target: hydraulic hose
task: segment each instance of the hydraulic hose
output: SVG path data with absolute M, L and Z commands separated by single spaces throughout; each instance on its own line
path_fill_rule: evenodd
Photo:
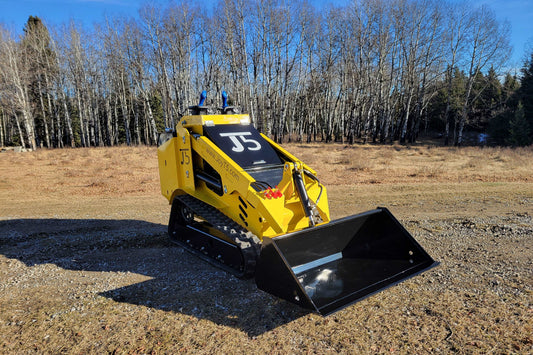
M 319 184 L 320 190 L 319 194 L 315 202 L 315 204 L 319 205 L 318 204 L 320 199 L 323 191 L 323 185 L 322 185 L 317 177 L 309 171 L 305 169 L 304 170 L 304 174 L 312 179 L 314 179 Z
M 295 168 L 293 172 L 293 177 L 304 211 L 306 216 L 309 218 L 310 226 L 313 227 L 315 226 L 315 222 L 312 215 L 311 206 L 307 192 L 304 185 L 303 178 L 299 170 Z

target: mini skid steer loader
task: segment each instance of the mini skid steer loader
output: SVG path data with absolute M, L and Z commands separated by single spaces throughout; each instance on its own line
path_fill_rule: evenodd
M 386 208 L 380 208 L 334 221 L 330 220 L 326 189 L 311 168 L 254 128 L 247 114 L 240 114 L 238 109 L 227 105 L 227 94 L 223 92 L 223 107 L 216 110 L 203 105 L 207 94 L 203 91 L 198 106 L 189 107 L 190 115 L 183 115 L 174 129 L 167 129 L 159 138 L 158 157 L 161 191 L 171 204 L 171 210 L 168 231 L 172 240 L 197 256 L 241 278 L 255 278 L 258 288 L 284 299 L 324 315 L 330 314 L 372 294 L 434 266 L 435 262 L 393 216 Z

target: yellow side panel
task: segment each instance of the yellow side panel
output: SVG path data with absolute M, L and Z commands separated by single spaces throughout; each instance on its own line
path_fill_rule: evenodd
M 190 194 L 193 194 L 195 190 L 194 173 L 193 156 L 191 146 L 191 140 L 189 131 L 185 128 L 178 126 L 177 129 L 177 167 L 179 179 L 179 188 Z
M 190 137 L 188 130 L 182 127 L 178 127 L 177 136 L 170 139 L 158 147 L 158 158 L 161 192 L 171 203 L 176 194 L 185 193 L 193 194 L 195 189 L 193 163 L 193 157 L 191 148 Z
M 157 152 L 158 156 L 159 173 L 160 179 L 161 192 L 171 203 L 171 200 L 174 190 L 178 188 L 179 184 L 179 179 L 177 167 L 177 163 L 178 159 L 177 154 L 177 138 L 173 138 L 160 145 Z
M 226 193 L 231 193 L 234 191 L 238 191 L 242 194 L 247 191 L 250 183 L 255 180 L 230 158 L 219 148 L 206 137 L 202 136 L 194 140 L 193 144 L 193 149 L 219 173 Z

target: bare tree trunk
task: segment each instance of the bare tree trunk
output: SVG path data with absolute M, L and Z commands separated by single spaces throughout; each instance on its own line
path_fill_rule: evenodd
M 78 92 L 76 96 L 77 100 L 78 109 L 80 124 L 80 129 L 81 143 L 82 147 L 87 147 L 89 146 L 85 135 L 85 126 L 83 117 L 84 115 L 84 111 L 81 102 L 80 94 Z
M 0 118 L 0 147 L 4 147 L 5 145 L 5 131 L 6 124 L 5 126 L 6 119 L 6 115 L 4 110 L 0 108 L 0 110 L 2 113 L 1 117 Z
M 465 103 L 461 117 L 460 121 L 459 119 L 457 138 L 455 141 L 455 146 L 462 146 L 463 142 L 463 132 L 466 120 L 466 118 L 468 114 L 467 109 Z
M 450 127 L 451 120 L 450 111 L 451 102 L 452 94 L 452 81 L 450 76 L 448 86 L 448 90 L 447 99 L 444 118 L 445 116 L 445 128 L 444 145 L 447 146 L 449 145 Z M 451 72 L 450 75 L 451 76 Z
M 112 112 L 111 107 L 110 100 L 109 96 L 106 96 L 105 99 L 105 113 L 106 111 L 105 128 L 106 133 L 105 136 L 106 140 L 106 144 L 109 146 L 113 146 L 114 142 L 112 138 Z
M 66 94 L 64 90 L 60 90 L 63 103 L 64 112 L 65 116 L 65 119 L 69 136 L 70 145 L 73 149 L 75 146 L 75 142 L 72 125 L 72 121 L 70 115 L 67 103 L 67 98 Z
M 45 135 L 46 147 L 49 148 L 51 147 L 50 140 L 50 138 L 48 124 L 46 116 L 47 116 L 43 98 L 42 87 L 40 78 L 39 77 L 38 83 L 39 95 L 39 99 L 42 115 L 43 124 L 45 131 Z
M 64 147 L 63 140 L 63 132 L 62 123 L 58 111 L 57 102 L 53 102 L 49 91 L 47 91 L 47 99 L 48 107 L 52 110 L 53 108 L 54 113 L 54 117 L 52 117 L 52 123 L 55 116 L 56 125 L 55 142 L 54 145 L 60 148 Z M 47 74 L 45 74 L 46 87 L 50 87 L 50 85 Z M 59 97 L 56 99 L 59 100 Z
M 126 94 L 126 90 L 124 78 L 124 74 L 121 77 L 121 94 L 119 97 L 122 110 L 124 128 L 125 130 L 126 139 L 126 143 L 129 147 L 131 144 L 131 135 L 130 128 L 129 115 L 127 99 Z
M 152 145 L 153 144 L 157 144 L 157 129 L 156 124 L 150 104 L 149 100 L 147 95 L 145 94 L 144 100 L 148 115 L 148 121 L 150 125 L 151 130 L 151 134 L 150 136 Z
M 131 98 L 134 117 L 134 125 L 136 145 L 140 145 L 141 143 L 141 137 L 139 121 L 139 114 L 138 109 L 132 94 L 132 98 Z
M 13 109 L 13 114 L 15 118 L 17 129 L 20 139 L 21 144 L 24 149 L 26 148 L 26 145 L 21 127 L 19 118 L 16 112 Z
M 30 147 L 33 151 L 37 148 L 33 116 L 32 115 L 27 92 L 27 87 L 24 86 L 22 95 L 23 95 L 22 109 L 23 119 L 24 124 Z
M 113 142 L 114 140 L 115 144 L 119 144 L 118 135 L 119 129 L 118 124 L 119 120 L 118 109 L 119 105 L 118 100 L 119 102 L 118 95 L 115 97 L 114 114 L 115 118 L 114 123 L 113 138 Z

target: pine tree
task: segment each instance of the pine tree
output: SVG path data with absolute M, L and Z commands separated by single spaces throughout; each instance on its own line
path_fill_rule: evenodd
M 509 124 L 509 143 L 514 146 L 525 146 L 533 143 L 531 135 L 529 134 L 530 130 L 530 127 L 527 119 L 526 119 L 524 107 L 520 101 L 513 117 Z
M 47 147 L 51 147 L 51 134 L 54 139 L 52 109 L 50 106 L 52 104 L 51 93 L 52 79 L 57 71 L 54 67 L 56 62 L 55 55 L 51 48 L 50 43 L 51 39 L 48 30 L 39 17 L 30 16 L 24 28 L 24 36 L 21 43 L 24 54 L 25 65 L 29 74 L 29 97 L 35 119 L 37 139 L 43 142 Z
M 522 70 L 522 75 L 519 83 L 515 77 L 508 74 L 506 77 L 502 87 L 502 108 L 498 114 L 489 121 L 489 133 L 493 142 L 497 144 L 525 145 L 533 143 L 533 53 L 532 58 L 524 64 Z
M 529 142 L 533 141 L 533 53 L 532 53 L 529 60 L 525 63 L 522 69 L 522 76 L 520 82 L 520 88 L 517 93 L 518 95 L 518 99 L 523 103 L 523 109 L 525 120 L 528 124 L 528 128 L 527 132 L 529 136 Z
M 503 105 L 506 107 L 511 107 L 509 106 L 515 107 L 517 104 L 515 97 L 516 92 L 520 86 L 519 80 L 518 82 L 516 75 L 512 75 L 507 72 L 502 88 L 502 95 Z

